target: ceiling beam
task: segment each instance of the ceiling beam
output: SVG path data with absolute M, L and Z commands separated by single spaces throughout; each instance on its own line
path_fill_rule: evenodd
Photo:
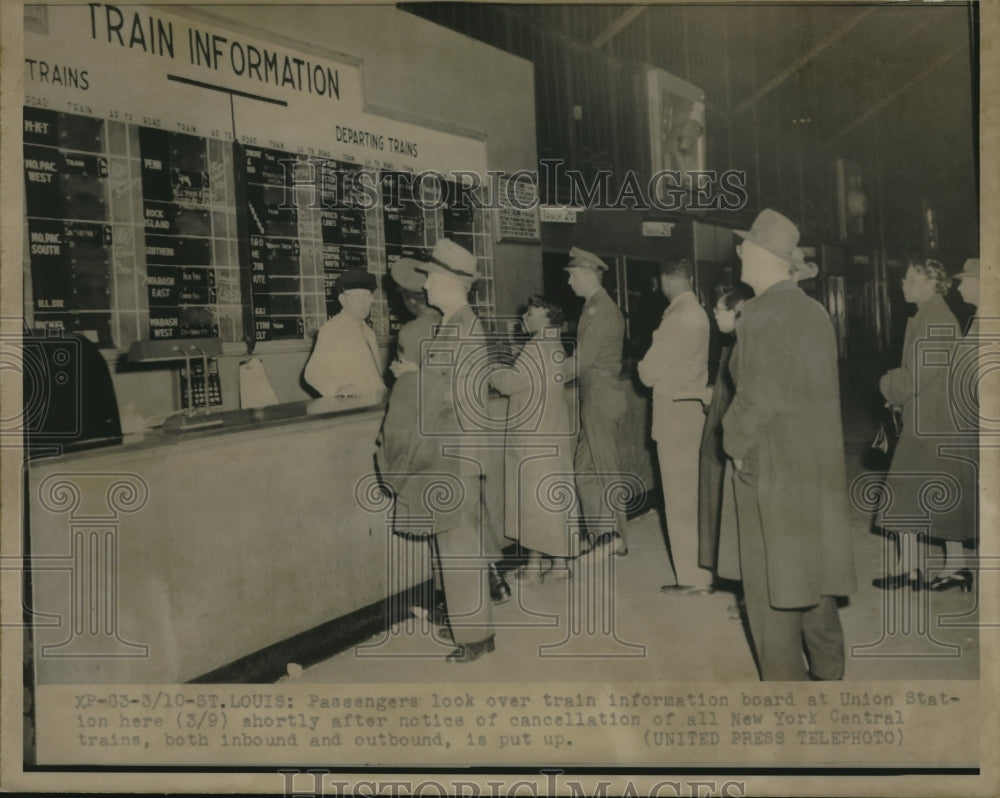
M 596 51 L 588 44 L 584 43 L 562 30 L 546 22 L 540 21 L 532 14 L 523 10 L 520 6 L 511 4 L 503 4 L 495 6 L 506 18 L 518 20 L 549 36 L 577 52 L 598 55 L 612 65 L 634 71 L 644 72 L 646 64 L 638 60 L 628 60 L 611 54 L 603 50 Z M 729 117 L 728 111 L 715 103 L 710 99 L 705 99 L 705 104 L 707 111 L 725 118 Z M 678 75 L 683 79 L 688 80 L 688 76 Z
M 591 41 L 589 46 L 593 48 L 598 49 L 602 47 L 639 16 L 646 10 L 647 6 L 643 5 L 636 5 L 629 8 L 625 11 L 614 21 Z
M 905 92 L 924 81 L 940 69 L 951 60 L 968 49 L 965 43 L 952 49 L 928 65 L 925 69 L 884 97 L 880 101 L 823 141 L 820 145 L 821 149 L 825 149 L 889 106 Z
M 836 29 L 778 73 L 772 77 L 769 81 L 746 98 L 734 109 L 733 114 L 739 114 L 753 106 L 761 99 L 798 72 L 808 63 L 814 59 L 821 53 L 844 36 L 865 19 L 877 10 L 878 6 L 872 5 L 852 18 Z

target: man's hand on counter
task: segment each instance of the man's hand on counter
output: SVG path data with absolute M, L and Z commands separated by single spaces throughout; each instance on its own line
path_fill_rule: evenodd
M 351 383 L 339 387 L 334 395 L 336 398 L 355 398 L 361 396 L 361 391 L 355 384 Z

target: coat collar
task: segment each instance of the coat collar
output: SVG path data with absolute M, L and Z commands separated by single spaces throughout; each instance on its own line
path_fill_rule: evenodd
M 767 296 L 767 295 L 784 293 L 793 290 L 799 290 L 796 282 L 790 278 L 785 280 L 780 281 L 766 289 L 760 296 Z
M 663 317 L 665 318 L 674 311 L 682 307 L 683 305 L 688 304 L 693 300 L 697 304 L 697 297 L 693 291 L 685 291 L 685 292 L 670 302 L 664 312 Z
M 917 310 L 911 318 L 911 320 L 921 317 L 929 313 L 933 313 L 939 311 L 943 307 L 947 308 L 947 304 L 944 299 L 943 294 L 936 293 L 921 305 L 917 306 Z
M 586 308 L 601 302 L 605 298 L 611 299 L 605 288 L 601 285 L 585 302 L 584 307 Z

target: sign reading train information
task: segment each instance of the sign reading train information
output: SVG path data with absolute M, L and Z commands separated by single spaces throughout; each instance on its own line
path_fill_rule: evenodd
M 48 7 L 45 24 L 25 30 L 25 105 L 276 150 L 376 167 L 414 171 L 435 170 L 446 174 L 454 170 L 486 172 L 484 142 L 365 113 L 360 64 L 350 57 L 309 47 L 297 50 L 262 29 L 227 21 L 222 15 L 187 9 L 92 3 Z

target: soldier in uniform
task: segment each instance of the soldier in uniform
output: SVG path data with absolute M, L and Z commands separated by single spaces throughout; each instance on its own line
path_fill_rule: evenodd
M 578 490 L 589 536 L 594 543 L 594 526 L 611 513 L 617 538 L 613 552 L 622 556 L 628 552 L 625 511 L 608 506 L 612 486 L 621 470 L 617 442 L 626 410 L 626 398 L 623 383 L 619 380 L 624 333 L 624 320 L 616 304 L 602 286 L 602 277 L 608 266 L 595 254 L 573 247 L 570 252 L 568 283 L 574 293 L 585 300 L 577 331 L 576 363 L 581 423 L 574 463 Z

